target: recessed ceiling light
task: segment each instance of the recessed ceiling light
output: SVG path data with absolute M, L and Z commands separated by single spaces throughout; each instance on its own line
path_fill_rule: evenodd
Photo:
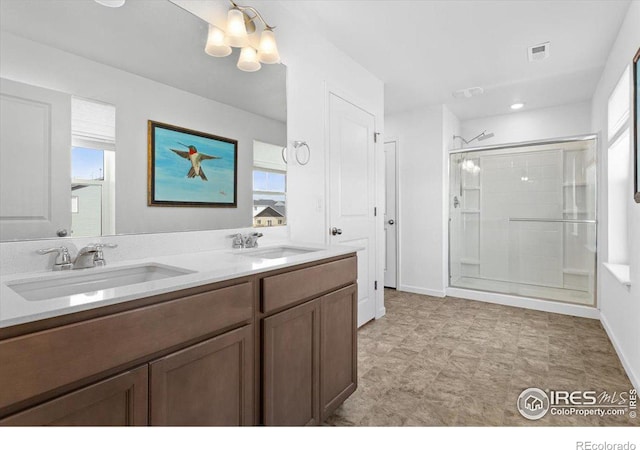
M 521 109 L 524 105 L 524 103 L 518 102 L 519 103 L 515 103 L 510 106 L 511 109 L 516 110 Z

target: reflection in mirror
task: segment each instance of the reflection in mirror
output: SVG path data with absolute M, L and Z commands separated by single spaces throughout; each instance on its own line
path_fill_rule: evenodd
M 71 237 L 85 237 L 115 234 L 115 155 L 116 141 L 115 130 L 116 126 L 114 106 L 80 98 L 72 98 L 71 120 L 72 132 L 71 163 L 71 192 L 72 200 L 71 223 Z
M 286 146 L 286 68 L 281 64 L 264 65 L 257 73 L 244 73 L 235 67 L 236 58 L 214 58 L 204 52 L 209 24 L 167 0 L 140 0 L 125 3 L 121 8 L 107 8 L 94 1 L 58 0 L 1 0 L 0 5 L 0 67 L 2 111 L 0 118 L 0 237 L 1 241 L 47 238 L 234 228 L 252 226 L 254 212 L 253 199 L 254 141 L 267 142 L 281 149 Z M 147 121 L 156 121 L 238 141 L 237 208 L 147 207 Z M 90 119 L 100 130 L 93 134 L 77 130 L 75 112 L 82 101 Z M 264 184 L 265 193 L 284 203 L 284 182 L 286 169 L 280 169 L 281 185 Z
M 286 148 L 281 146 L 258 141 L 254 141 L 253 146 L 254 150 L 253 173 L 253 227 L 260 227 L 281 226 L 286 225 L 286 166 L 285 154 Z

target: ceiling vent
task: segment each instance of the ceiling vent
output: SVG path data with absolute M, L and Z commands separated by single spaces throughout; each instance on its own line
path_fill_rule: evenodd
M 536 61 L 544 60 L 550 56 L 550 42 L 546 42 L 544 43 L 538 44 L 528 48 L 528 58 L 529 62 Z
M 471 97 L 476 95 L 480 95 L 484 93 L 484 89 L 481 87 L 469 87 L 471 88 L 461 89 L 453 92 L 452 94 L 454 98 L 471 98 Z

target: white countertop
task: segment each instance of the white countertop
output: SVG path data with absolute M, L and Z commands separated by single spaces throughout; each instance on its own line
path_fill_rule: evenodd
M 0 328 L 39 320 L 170 292 L 241 277 L 343 255 L 355 252 L 358 248 L 343 246 L 320 247 L 290 243 L 248 249 L 234 250 L 229 249 L 129 260 L 111 264 L 106 266 L 80 270 L 39 272 L 7 275 L 0 277 Z M 145 264 L 158 264 L 193 271 L 192 273 L 157 280 L 100 290 L 89 294 L 77 294 L 41 300 L 27 300 L 9 287 L 12 283 L 66 277 L 98 271 L 108 271 L 129 266 Z M 248 256 L 254 250 L 265 250 L 283 246 L 314 250 L 309 252 L 275 259 L 266 259 Z

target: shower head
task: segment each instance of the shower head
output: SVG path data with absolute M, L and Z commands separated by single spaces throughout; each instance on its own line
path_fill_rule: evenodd
M 476 140 L 481 141 L 494 137 L 494 133 L 488 133 L 487 135 L 486 130 L 484 131 L 468 141 L 461 136 L 455 135 L 453 136 L 453 140 L 454 139 L 458 138 L 459 139 L 467 145 Z

